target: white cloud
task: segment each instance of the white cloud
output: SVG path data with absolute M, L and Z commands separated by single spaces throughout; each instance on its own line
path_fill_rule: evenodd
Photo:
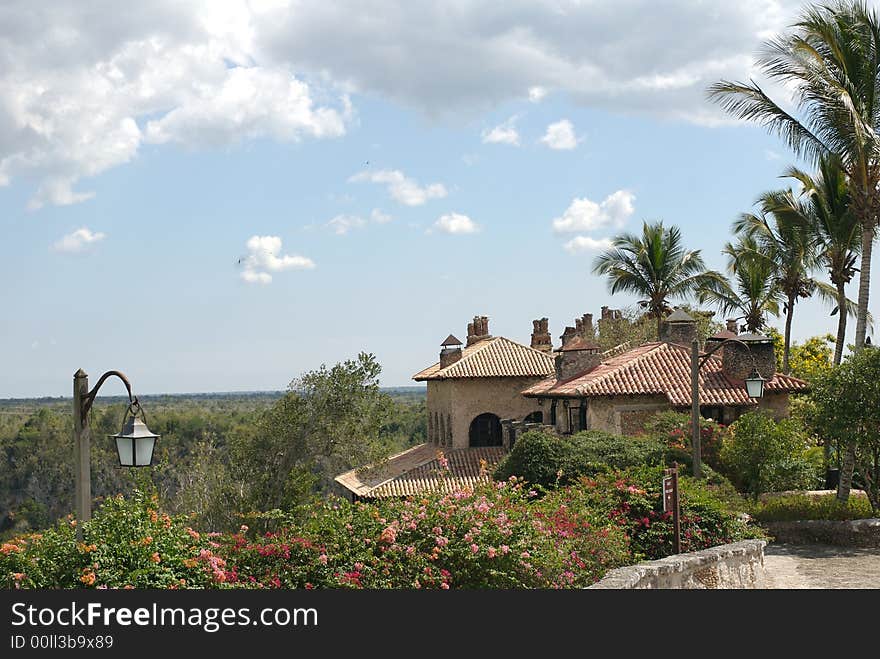
M 350 230 L 362 228 L 366 225 L 366 221 L 361 217 L 354 215 L 346 215 L 342 214 L 336 216 L 327 222 L 326 226 L 332 230 L 337 235 L 346 235 Z
M 570 150 L 575 148 L 579 141 L 575 134 L 573 125 L 568 119 L 564 119 L 548 125 L 545 135 L 541 138 L 540 142 L 552 149 L 559 150 Z
M 246 243 L 248 254 L 242 259 L 243 271 L 240 277 L 247 283 L 269 284 L 272 280 L 271 272 L 279 272 L 287 270 L 296 270 L 311 269 L 315 267 L 315 263 L 309 258 L 297 255 L 280 255 L 282 250 L 282 241 L 280 237 L 274 236 L 262 236 L 254 235 Z
M 769 149 L 765 149 L 764 152 L 765 159 L 769 161 L 773 161 L 781 159 L 781 155 L 774 151 Z
M 572 254 L 590 251 L 595 251 L 611 247 L 612 241 L 606 238 L 597 239 L 587 236 L 577 236 L 572 239 L 563 245 L 565 250 Z
M 514 125 L 517 118 L 518 117 L 514 116 L 490 130 L 484 130 L 481 135 L 483 143 L 506 144 L 516 146 L 520 146 L 520 136 Z
M 380 209 L 376 208 L 371 211 L 370 217 L 372 221 L 379 224 L 385 224 L 390 222 L 394 219 L 392 216 L 383 212 Z
M 382 184 L 386 184 L 390 196 L 399 203 L 409 206 L 417 206 L 422 205 L 430 199 L 447 197 L 447 191 L 443 184 L 437 183 L 421 186 L 414 180 L 407 177 L 400 170 L 380 170 L 362 172 L 350 177 L 349 182 L 370 182 Z
M 465 215 L 452 212 L 454 213 L 444 214 L 431 226 L 438 231 L 450 234 L 472 234 L 478 232 L 481 228 L 472 219 Z
M 585 197 L 574 199 L 561 217 L 553 219 L 552 223 L 554 231 L 558 233 L 590 231 L 607 227 L 621 227 L 633 213 L 635 196 L 627 190 L 618 190 L 607 197 L 599 204 Z
M 93 232 L 86 227 L 82 227 L 64 236 L 59 240 L 54 243 L 50 248 L 54 251 L 64 253 L 79 253 L 84 251 L 90 246 L 103 240 L 106 236 L 103 232 Z
M 546 96 L 548 92 L 544 87 L 538 86 L 534 86 L 529 88 L 528 93 L 528 97 L 530 102 L 534 103 L 538 103 L 542 101 Z

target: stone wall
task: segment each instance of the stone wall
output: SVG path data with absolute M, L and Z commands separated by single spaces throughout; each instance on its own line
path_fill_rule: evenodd
M 765 540 L 747 540 L 695 552 L 671 556 L 658 560 L 645 562 L 609 571 L 605 577 L 589 588 L 598 589 L 756 589 L 765 587 L 764 556 Z
M 774 538 L 777 542 L 796 544 L 812 544 L 816 543 L 840 546 L 857 547 L 880 548 L 880 519 L 873 518 L 848 521 L 812 520 L 780 522 L 763 522 L 762 524 Z
M 474 418 L 483 413 L 492 413 L 503 419 L 523 420 L 530 412 L 541 411 L 549 415 L 549 404 L 545 403 L 542 409 L 537 399 L 523 397 L 521 392 L 542 378 L 519 378 L 507 377 L 503 378 L 468 378 L 428 381 L 427 406 L 429 417 L 429 440 L 441 446 L 456 448 L 468 448 L 470 425 Z
M 645 396 L 636 396 L 595 397 L 588 400 L 588 429 L 604 431 L 617 434 L 635 434 L 641 430 L 641 424 L 657 412 L 671 409 L 668 400 L 665 396 Z

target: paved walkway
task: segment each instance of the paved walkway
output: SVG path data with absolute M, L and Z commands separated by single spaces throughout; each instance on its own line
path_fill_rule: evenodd
M 880 589 L 880 549 L 851 548 L 822 545 L 803 545 L 771 544 L 766 547 L 764 562 L 767 580 L 767 589 Z

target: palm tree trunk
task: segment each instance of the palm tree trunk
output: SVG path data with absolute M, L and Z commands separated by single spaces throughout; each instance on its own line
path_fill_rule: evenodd
M 657 327 L 656 325 L 657 335 L 657 341 L 661 341 L 662 327 L 662 312 L 656 312 L 656 319 Z
M 872 213 L 868 213 L 868 221 L 862 221 L 862 242 L 858 300 L 857 322 L 855 332 L 855 348 L 858 352 L 864 346 L 866 333 L 870 283 L 872 250 L 875 232 Z
M 845 338 L 847 321 L 846 304 L 845 284 L 838 281 L 837 286 L 838 324 L 835 350 L 833 363 L 835 366 L 841 364 L 843 350 L 845 343 Z
M 789 295 L 787 308 L 785 328 L 782 368 L 783 373 L 787 375 L 790 374 L 789 359 L 790 355 L 791 335 L 791 330 L 795 300 L 794 296 Z

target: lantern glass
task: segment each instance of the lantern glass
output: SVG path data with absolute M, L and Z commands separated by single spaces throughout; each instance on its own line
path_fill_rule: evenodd
M 117 436 L 113 436 L 116 442 L 116 446 L 118 454 L 120 466 L 129 467 L 134 465 L 133 442 L 130 438 Z
M 135 439 L 135 466 L 150 466 L 152 459 L 156 438 L 155 436 L 148 436 Z
M 760 376 L 756 370 L 753 371 L 748 378 L 746 378 L 745 383 L 748 395 L 752 398 L 762 398 L 764 389 L 765 380 Z
M 151 432 L 143 421 L 132 416 L 123 425 L 122 431 L 115 435 L 111 435 L 115 440 L 120 466 L 127 467 L 142 467 L 151 465 L 156 441 L 159 436 Z

